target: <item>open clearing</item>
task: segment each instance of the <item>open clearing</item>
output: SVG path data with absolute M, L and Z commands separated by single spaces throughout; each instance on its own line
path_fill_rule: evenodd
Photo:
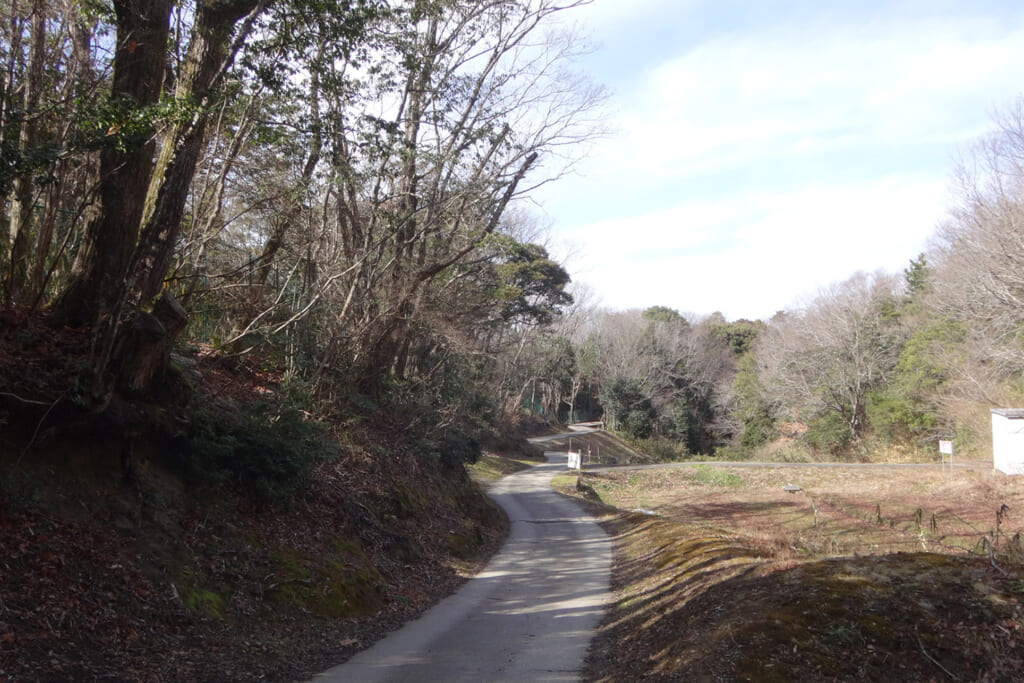
M 1019 478 L 996 476 L 981 470 L 897 469 L 814 467 L 751 467 L 699 465 L 669 469 L 592 473 L 585 480 L 603 501 L 623 510 L 646 510 L 673 521 L 712 533 L 722 531 L 741 537 L 758 546 L 767 546 L 805 556 L 867 554 L 922 551 L 951 552 L 976 550 L 986 537 L 996 541 L 996 524 L 1000 543 L 1013 543 L 1014 534 L 1024 529 L 1024 482 Z M 795 486 L 802 490 L 792 493 L 784 489 Z
M 1024 675 L 1024 481 L 984 470 L 894 469 L 694 465 L 668 469 L 605 471 L 585 474 L 583 493 L 575 492 L 575 477 L 558 477 L 555 487 L 588 500 L 617 544 L 613 586 L 617 600 L 591 649 L 585 678 L 599 681 L 655 680 L 1021 680 Z

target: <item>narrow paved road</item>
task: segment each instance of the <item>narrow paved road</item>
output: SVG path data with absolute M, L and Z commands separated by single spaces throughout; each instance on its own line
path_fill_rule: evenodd
M 488 494 L 507 512 L 511 526 L 508 540 L 484 571 L 422 616 L 346 662 L 318 676 L 315 681 L 377 682 L 382 681 L 573 681 L 579 679 L 579 670 L 590 640 L 608 602 L 611 549 L 609 537 L 576 504 L 550 490 L 550 478 L 565 469 L 566 454 L 546 453 L 549 462 L 504 478 L 493 486 Z

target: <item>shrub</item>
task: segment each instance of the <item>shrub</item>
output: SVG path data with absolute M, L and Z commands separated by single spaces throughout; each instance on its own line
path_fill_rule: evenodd
M 291 493 L 302 477 L 316 462 L 324 460 L 334 454 L 335 445 L 329 438 L 323 424 L 305 418 L 299 404 L 304 400 L 298 392 L 288 391 L 283 395 L 240 407 L 209 405 L 195 407 L 186 435 L 175 444 L 175 456 L 179 458 L 187 479 L 195 483 L 229 482 L 236 485 L 244 492 L 261 501 L 270 502 L 282 499 Z
M 446 431 L 439 443 L 440 458 L 443 465 L 447 467 L 454 467 L 465 464 L 473 464 L 477 462 L 483 453 L 480 444 L 476 438 L 463 430 L 453 429 Z
M 742 424 L 743 429 L 739 439 L 739 445 L 742 449 L 753 450 L 769 442 L 774 434 L 775 422 L 765 406 L 759 410 L 752 411 L 745 415 Z
M 440 436 L 432 438 L 421 438 L 417 443 L 417 452 L 419 456 L 429 458 L 441 463 L 444 467 L 453 468 L 476 463 L 482 455 L 482 449 L 479 440 L 466 430 L 455 427 L 449 427 Z
M 805 435 L 805 440 L 816 449 L 836 454 L 844 450 L 850 446 L 854 436 L 847 422 L 839 415 L 835 413 L 827 413 L 820 416 L 811 422 Z
M 643 439 L 627 438 L 627 442 L 637 450 L 649 456 L 656 461 L 663 462 L 682 461 L 687 459 L 691 456 L 684 443 L 664 437 L 656 436 Z
M 937 423 L 936 415 L 929 409 L 907 396 L 901 396 L 891 392 L 876 392 L 870 396 L 866 409 L 866 414 L 875 434 L 889 444 L 906 440 L 910 437 L 926 434 L 933 430 Z
M 640 439 L 645 439 L 650 437 L 653 431 L 649 412 L 639 410 L 635 410 L 628 413 L 623 420 L 622 429 L 627 435 Z
M 718 448 L 714 453 L 715 460 L 732 462 L 743 461 L 748 461 L 752 459 L 752 450 L 736 445 L 729 445 Z

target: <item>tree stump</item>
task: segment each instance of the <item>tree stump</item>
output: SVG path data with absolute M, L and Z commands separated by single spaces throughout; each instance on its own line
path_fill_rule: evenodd
M 168 293 L 164 291 L 155 303 L 151 312 L 140 312 L 127 333 L 121 356 L 121 363 L 118 375 L 118 387 L 129 394 L 140 395 L 149 394 L 167 372 L 170 364 L 170 353 L 176 339 L 187 327 L 188 317 L 181 305 Z

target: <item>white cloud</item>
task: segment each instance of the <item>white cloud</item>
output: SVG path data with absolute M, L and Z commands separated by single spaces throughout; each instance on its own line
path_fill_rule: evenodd
M 683 12 L 689 8 L 700 4 L 700 0 L 595 0 L 586 5 L 567 12 L 566 20 L 581 22 L 597 33 L 608 31 L 620 31 L 624 24 L 641 24 L 656 21 L 670 14 Z
M 646 215 L 605 221 L 573 232 L 576 239 L 586 234 L 575 277 L 601 293 L 605 305 L 615 308 L 641 308 L 658 304 L 701 314 L 719 310 L 729 317 L 765 318 L 823 284 L 840 281 L 856 270 L 901 270 L 921 249 L 939 217 L 944 184 L 917 177 L 892 177 L 866 185 L 810 188 L 778 194 L 752 193 L 734 195 L 719 204 L 684 205 Z
M 909 3 L 888 17 L 879 9 L 871 18 L 806 16 L 800 21 L 734 27 L 723 13 L 716 26 L 657 64 L 636 63 L 634 79 L 619 86 L 617 137 L 601 143 L 581 169 L 586 178 L 557 182 L 539 199 L 552 215 L 559 238 L 582 246 L 569 267 L 610 306 L 620 308 L 661 304 L 698 313 L 720 310 L 730 317 L 762 317 L 858 270 L 900 270 L 922 249 L 950 200 L 944 188 L 957 150 L 987 128 L 991 111 L 1016 96 L 1024 83 L 1019 65 L 1024 63 L 1024 13 L 1015 8 L 981 17 L 930 15 L 931 5 Z M 634 17 L 619 0 L 601 0 L 601 27 L 648 19 L 672 4 L 667 1 L 638 2 Z M 635 52 L 622 51 L 623 60 L 640 59 L 650 51 L 638 41 Z M 687 3 L 686 9 L 701 8 L 707 20 L 711 4 Z
M 671 207 L 641 215 L 606 219 L 563 234 L 571 239 L 592 244 L 600 245 L 600 249 L 621 258 L 642 258 L 653 250 L 662 252 L 690 248 L 697 248 L 708 243 L 714 237 L 713 229 L 732 220 L 736 217 L 736 210 L 726 204 L 695 202 Z
M 965 116 L 964 101 L 985 109 L 1015 93 L 998 93 L 995 84 L 1016 81 L 1020 63 L 1024 63 L 1024 24 L 1012 30 L 980 22 L 979 29 L 987 29 L 985 38 L 971 43 L 957 36 L 965 29 L 960 23 L 935 21 L 875 27 L 854 27 L 810 35 L 795 29 L 773 33 L 715 38 L 651 70 L 633 95 L 635 103 L 621 117 L 622 138 L 612 148 L 631 169 L 671 170 L 681 174 L 702 170 L 707 164 L 695 163 L 712 156 L 724 163 L 735 163 L 733 152 L 741 150 L 744 157 L 796 144 L 847 145 L 870 139 L 875 144 L 903 144 L 934 141 L 949 142 L 952 135 L 961 134 Z

